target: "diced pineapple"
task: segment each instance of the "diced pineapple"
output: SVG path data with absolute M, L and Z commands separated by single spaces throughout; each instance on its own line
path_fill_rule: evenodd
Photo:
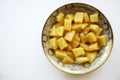
M 71 57 L 67 56 L 66 55 L 62 62 L 68 64 L 72 64 L 74 61 Z
M 76 12 L 74 18 L 74 22 L 77 23 L 83 23 L 83 12 Z
M 75 63 L 82 64 L 89 62 L 89 59 L 86 57 L 78 57 L 74 60 L 77 62 Z
M 99 26 L 95 24 L 91 24 L 89 27 L 91 28 L 89 29 L 95 33 L 97 33 L 99 30 Z
M 67 57 L 67 53 L 64 52 L 66 51 L 59 50 L 55 50 L 55 55 L 58 59 L 63 60 L 66 55 Z
M 82 23 L 84 24 L 81 24 L 81 29 L 83 30 L 90 24 L 86 23 Z
M 98 14 L 96 12 L 95 14 L 91 14 L 90 17 L 90 22 L 98 22 L 99 21 L 98 16 Z
M 74 37 L 75 40 L 80 41 L 80 38 L 79 33 L 76 33 Z
M 58 45 L 61 50 L 65 49 L 64 48 L 68 47 L 68 43 L 65 41 L 63 37 L 62 37 L 58 39 L 57 42 Z
M 90 27 L 86 27 L 83 31 L 83 32 L 85 35 L 90 31 Z
M 95 59 L 97 56 L 97 52 L 95 51 L 93 52 L 88 52 L 86 53 L 90 63 L 92 63 Z
M 57 23 L 53 26 L 55 26 L 55 28 L 62 26 L 62 24 L 61 23 Z
M 75 31 L 69 31 L 71 32 L 67 32 L 64 38 L 66 38 L 64 39 L 70 42 L 72 41 L 75 35 Z
M 88 51 L 88 45 L 83 43 L 80 43 L 80 47 L 81 47 L 86 51 Z
M 50 30 L 50 31 L 49 35 L 52 36 L 56 36 L 55 27 L 54 25 Z
M 72 14 L 67 14 L 65 17 L 65 18 L 70 20 L 73 21 L 74 19 L 74 15 Z
M 82 31 L 81 26 L 81 24 L 73 24 L 72 29 L 73 30 L 75 30 L 77 32 L 81 32 Z
M 98 43 L 100 46 L 101 47 L 106 46 L 107 42 L 107 38 L 106 35 L 102 35 L 97 37 L 98 41 Z
M 94 43 L 90 45 L 89 44 L 88 51 L 95 51 L 100 49 L 97 42 Z
M 71 30 L 72 22 L 70 19 L 66 19 L 65 17 L 64 22 L 64 28 L 66 31 L 70 31 Z
M 101 34 L 103 29 L 101 28 L 100 27 L 96 34 L 98 36 Z
M 63 24 L 64 18 L 64 13 L 59 13 L 56 17 L 56 21 L 62 24 Z
M 87 40 L 86 36 L 82 33 L 80 33 L 80 38 L 82 43 L 86 43 L 87 41 Z
M 73 48 L 74 48 L 78 47 L 80 42 L 74 39 L 73 40 L 73 41 L 69 43 L 72 47 Z
M 97 40 L 96 35 L 92 32 L 91 32 L 87 34 L 86 37 L 88 42 L 91 43 L 98 41 Z
M 58 47 L 57 43 L 57 39 L 56 38 L 52 38 L 50 39 L 49 40 L 49 47 L 52 49 L 57 49 Z
M 89 17 L 88 13 L 83 13 L 83 16 L 84 22 L 89 22 Z
M 68 45 L 65 49 L 65 50 L 70 51 L 72 50 L 72 47 L 69 43 Z
M 56 36 L 63 36 L 64 32 L 64 27 L 62 26 L 55 28 L 55 32 Z
M 83 48 L 81 47 L 77 47 L 79 48 L 73 48 L 72 50 L 75 57 L 81 56 L 85 56 L 86 54 Z
M 67 55 L 73 59 L 74 61 L 74 57 L 75 58 L 73 53 L 70 51 L 66 51 Z

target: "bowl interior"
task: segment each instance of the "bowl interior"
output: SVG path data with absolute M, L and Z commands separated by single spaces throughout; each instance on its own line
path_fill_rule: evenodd
M 68 73 L 77 74 L 83 74 L 96 70 L 98 68 L 106 61 L 110 54 L 112 49 L 113 43 L 113 36 L 112 29 L 109 22 L 105 16 L 97 9 L 89 5 L 81 3 L 70 3 L 72 4 L 68 4 L 61 7 L 54 11 L 48 18 L 43 28 L 42 35 L 42 44 L 44 52 L 49 61 L 56 67 L 61 70 Z M 104 32 L 107 36 L 107 43 L 106 47 L 104 47 L 100 50 L 98 55 L 94 62 L 88 66 L 88 64 L 83 65 L 73 64 L 65 64 L 60 61 L 60 60 L 55 57 L 53 51 L 50 49 L 49 48 L 48 41 L 50 37 L 49 35 L 49 31 L 52 26 L 57 22 L 54 21 L 56 21 L 55 19 L 57 14 L 61 12 L 65 13 L 63 14 L 73 13 L 73 14 L 79 11 L 86 12 L 89 14 L 98 13 L 99 15 L 99 21 L 98 25 L 104 29 Z

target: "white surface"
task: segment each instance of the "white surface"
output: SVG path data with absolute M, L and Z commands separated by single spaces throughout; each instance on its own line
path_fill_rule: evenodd
M 120 80 L 120 48 L 120 0 L 42 0 L 0 0 L 0 80 L 57 80 L 107 80 Z M 114 46 L 111 55 L 107 61 L 102 67 L 95 71 L 91 73 L 84 75 L 73 75 L 64 73 L 55 68 L 52 64 L 49 63 L 43 52 L 40 39 L 41 39 L 41 34 L 43 26 L 48 16 L 57 8 L 63 5 L 64 4 L 70 3 L 71 2 L 78 2 L 87 3 L 97 8 L 101 11 L 103 12 L 110 22 L 113 29 L 114 35 Z

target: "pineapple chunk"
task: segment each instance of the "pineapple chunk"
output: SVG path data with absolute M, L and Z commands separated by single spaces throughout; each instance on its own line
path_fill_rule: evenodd
M 72 14 L 68 14 L 64 17 L 67 19 L 71 20 L 71 23 L 74 19 L 74 15 Z
M 74 37 L 75 40 L 80 42 L 80 38 L 79 33 L 76 33 Z
M 73 59 L 74 61 L 74 57 L 75 58 L 73 53 L 71 51 L 67 51 L 67 55 Z
M 76 12 L 74 18 L 74 22 L 77 23 L 83 23 L 83 12 Z
M 81 24 L 81 29 L 83 30 L 90 24 L 86 23 L 82 23 L 84 24 Z
M 82 31 L 81 26 L 81 24 L 73 24 L 72 29 L 73 30 L 75 30 L 77 32 L 81 32 Z
M 59 50 L 55 50 L 55 55 L 58 59 L 63 60 L 65 56 L 66 56 L 68 55 L 64 52 L 66 51 Z
M 74 60 L 77 62 L 75 63 L 82 64 L 89 62 L 89 59 L 86 57 L 78 57 Z
M 50 30 L 50 31 L 49 35 L 52 36 L 56 36 L 55 30 L 55 26 L 53 26 Z
M 83 43 L 80 43 L 80 47 L 81 47 L 86 51 L 88 51 L 88 45 Z
M 92 63 L 95 59 L 97 56 L 97 52 L 95 51 L 93 52 L 88 52 L 86 53 L 90 63 Z
M 88 13 L 83 13 L 83 18 L 84 22 L 89 22 L 89 17 Z
M 89 44 L 88 51 L 92 51 L 99 50 L 99 47 L 97 42 L 94 43 L 90 45 Z
M 98 22 L 99 21 L 98 16 L 98 14 L 96 12 L 95 14 L 91 14 L 90 17 L 90 22 Z
M 63 37 L 62 37 L 58 39 L 57 42 L 58 45 L 61 50 L 65 49 L 64 48 L 68 47 L 68 43 L 65 41 Z
M 69 43 L 72 47 L 73 48 L 77 48 L 75 47 L 79 46 L 79 44 L 80 42 L 74 39 L 73 40 L 73 41 Z
M 99 26 L 94 24 L 91 24 L 89 27 L 91 28 L 89 29 L 95 33 L 97 33 L 99 30 Z
M 68 64 L 72 64 L 74 61 L 71 57 L 67 56 L 66 55 L 62 62 Z
M 64 38 L 66 38 L 64 39 L 70 42 L 72 41 L 75 35 L 75 31 L 69 31 L 71 32 L 67 32 Z
M 57 28 L 58 27 L 62 26 L 62 24 L 60 23 L 56 23 L 53 27 Z
M 75 57 L 81 56 L 85 56 L 86 54 L 83 48 L 81 47 L 77 47 L 79 48 L 73 48 L 72 50 Z
M 57 43 L 57 39 L 55 38 L 51 38 L 49 41 L 49 47 L 52 49 L 57 49 L 58 47 Z
M 65 50 L 70 51 L 72 50 L 72 46 L 69 44 L 68 43 L 68 47 L 65 48 Z
M 64 27 L 62 26 L 55 28 L 55 32 L 56 36 L 63 36 L 64 32 Z
M 59 13 L 56 17 L 56 21 L 62 24 L 63 24 L 64 18 L 64 13 Z
M 90 27 L 86 27 L 83 31 L 83 32 L 85 35 L 90 31 Z
M 64 28 L 66 31 L 70 31 L 71 30 L 72 22 L 70 19 L 66 19 L 65 17 L 64 22 Z
M 91 32 L 87 34 L 86 37 L 88 42 L 91 43 L 98 41 L 97 40 L 96 35 L 92 32 Z
M 80 38 L 82 43 L 86 43 L 87 41 L 87 40 L 86 36 L 82 33 L 80 33 Z
M 106 35 L 102 35 L 97 37 L 98 41 L 98 43 L 100 46 L 101 47 L 106 46 L 107 42 L 107 40 Z
M 98 36 L 101 34 L 103 29 L 101 28 L 100 27 L 96 34 Z

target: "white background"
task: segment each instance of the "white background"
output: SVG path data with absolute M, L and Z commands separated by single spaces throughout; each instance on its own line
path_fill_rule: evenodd
M 0 80 L 120 80 L 120 0 L 0 0 Z M 71 2 L 80 2 L 89 4 L 99 9 L 107 17 L 111 24 L 114 34 L 114 46 L 111 55 L 105 64 L 97 70 L 91 73 L 83 75 L 73 75 L 64 73 L 57 69 L 51 64 L 49 62 L 44 54 L 43 50 L 41 46 L 41 34 L 43 26 L 48 16 L 56 9 L 61 6 Z

